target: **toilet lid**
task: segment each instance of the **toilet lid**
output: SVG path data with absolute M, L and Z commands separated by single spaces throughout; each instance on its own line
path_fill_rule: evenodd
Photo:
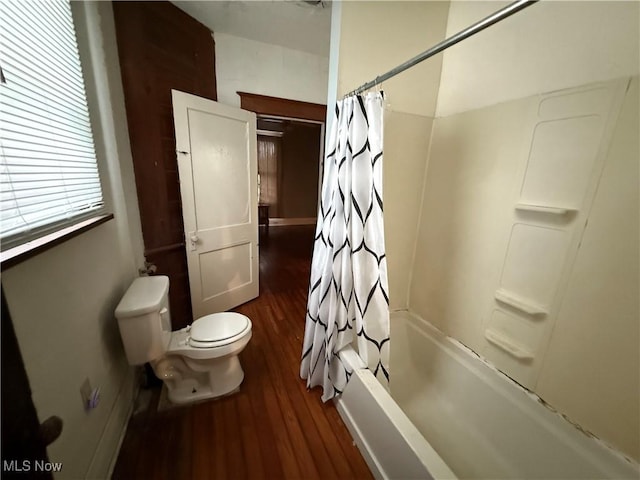
M 226 340 L 230 341 L 247 330 L 250 325 L 249 319 L 244 315 L 232 312 L 223 312 L 204 316 L 193 323 L 190 330 L 190 335 L 193 345 L 198 347 L 198 343 L 224 342 Z

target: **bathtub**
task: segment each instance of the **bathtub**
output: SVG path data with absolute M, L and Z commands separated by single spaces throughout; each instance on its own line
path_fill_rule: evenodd
M 625 458 L 596 439 L 588 436 L 542 403 L 538 398 L 497 371 L 459 343 L 445 336 L 423 320 L 407 312 L 394 312 L 391 319 L 390 394 L 364 366 L 356 352 L 350 348 L 341 353 L 341 359 L 354 370 L 348 385 L 342 395 L 335 400 L 336 406 L 375 477 L 380 479 L 499 478 L 589 479 L 596 478 L 639 478 L 640 471 L 637 464 Z

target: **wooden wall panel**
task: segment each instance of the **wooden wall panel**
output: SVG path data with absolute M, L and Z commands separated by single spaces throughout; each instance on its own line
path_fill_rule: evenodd
M 297 119 L 311 120 L 321 122 L 325 122 L 326 114 L 326 105 L 299 101 L 243 92 L 237 92 L 241 99 L 241 108 L 247 110 L 264 115 L 272 115 Z
M 321 127 L 319 124 L 295 122 L 288 122 L 282 141 L 281 181 L 278 189 L 279 216 L 283 218 L 308 218 L 317 216 L 317 205 L 319 182 Z
M 184 235 L 172 113 L 171 88 L 216 100 L 214 44 L 211 32 L 204 26 L 170 3 L 164 1 L 156 2 L 120 1 L 113 4 L 128 123 L 145 248 L 146 259 L 157 265 L 159 274 L 170 276 L 170 298 L 173 327 L 180 328 L 192 322 L 191 305 L 184 247 Z

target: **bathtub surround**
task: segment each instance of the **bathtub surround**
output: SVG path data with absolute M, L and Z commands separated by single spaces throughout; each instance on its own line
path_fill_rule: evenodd
M 438 116 L 425 121 L 419 135 L 405 135 L 400 146 L 396 134 L 385 136 L 385 200 L 391 306 L 408 309 L 495 363 L 503 372 L 525 384 L 570 421 L 633 460 L 640 459 L 639 277 L 638 128 L 639 3 L 633 2 L 542 2 L 429 60 L 443 65 L 440 83 L 410 70 L 384 84 L 392 114 L 386 118 L 407 119 L 407 113 L 434 116 L 425 106 L 435 90 Z M 407 46 L 397 45 L 389 37 L 383 45 L 362 43 L 351 34 L 371 22 L 372 15 L 410 37 L 418 17 L 417 7 L 396 1 L 394 13 L 376 2 L 349 2 L 342 5 L 338 93 L 345 93 L 444 38 L 415 40 Z M 447 5 L 444 13 L 447 37 L 501 7 L 508 2 L 460 2 L 428 2 L 435 9 Z M 408 106 L 391 90 L 395 80 L 411 86 L 405 91 L 420 91 L 423 100 Z M 439 32 L 441 18 L 435 12 L 419 20 L 422 32 Z M 430 382 L 426 374 L 419 374 L 411 380 L 416 386 Z M 412 177 L 393 168 L 396 161 L 412 169 Z M 405 259 L 399 245 L 416 245 Z M 394 379 L 394 342 L 391 336 L 391 375 Z M 407 200 L 409 189 L 422 199 Z M 405 151 L 415 153 L 415 161 L 403 156 Z M 417 129 L 417 119 L 406 120 Z M 352 63 L 367 57 L 363 65 Z
M 638 461 L 640 457 L 640 400 L 640 367 L 639 356 L 640 334 L 640 306 L 638 300 L 640 289 L 640 203 L 638 186 L 640 149 L 639 80 L 638 75 L 627 82 L 623 103 L 611 140 L 589 216 L 557 316 L 555 328 L 549 342 L 535 392 L 575 422 Z
M 583 236 L 616 122 L 629 81 L 625 79 L 557 92 L 437 120 L 431 152 L 416 263 L 425 268 L 415 269 L 411 294 L 411 307 L 429 321 L 483 355 L 525 387 L 535 390 L 571 270 Z M 469 321 L 479 315 L 481 322 Z
M 388 288 L 384 239 L 382 187 L 383 141 L 383 95 L 379 93 L 346 97 L 337 104 L 323 168 L 324 172 L 313 255 L 300 376 L 307 379 L 308 388 L 322 385 L 324 402 L 343 391 L 351 373 L 343 364 L 337 354 L 356 339 L 360 356 L 368 367 L 381 382 L 388 382 L 389 316 Z
M 456 88 L 461 94 L 454 103 L 443 88 L 437 105 L 441 113 L 467 109 L 435 119 L 408 308 L 496 364 L 501 370 L 535 392 L 567 418 L 635 460 L 640 460 L 640 376 L 639 273 L 638 130 L 638 3 L 585 2 L 570 15 L 564 2 L 541 2 L 514 19 L 525 32 L 536 21 L 567 32 L 552 44 L 528 42 L 507 23 L 504 30 L 489 30 L 479 43 L 466 43 L 444 55 L 443 83 L 454 64 L 461 69 L 461 54 L 469 63 L 457 78 Z M 492 69 L 469 69 L 476 58 L 493 58 L 497 44 L 507 45 L 515 38 L 521 39 L 520 51 L 532 49 L 541 58 L 549 51 L 563 52 L 545 78 L 528 75 L 520 57 L 507 48 L 499 67 L 505 79 L 497 80 Z M 604 43 L 591 53 L 580 39 L 590 36 L 588 28 L 596 22 Z M 511 99 L 513 85 L 527 86 L 527 97 Z M 628 75 L 601 82 L 603 75 L 628 71 Z M 563 58 L 576 66 L 564 68 L 558 63 Z M 636 55 L 626 55 L 630 45 L 635 46 Z M 490 97 L 499 104 L 482 105 Z M 493 86 L 481 87 L 489 76 Z M 456 2 L 452 19 L 462 6 Z M 543 7 L 533 18 L 526 16 Z

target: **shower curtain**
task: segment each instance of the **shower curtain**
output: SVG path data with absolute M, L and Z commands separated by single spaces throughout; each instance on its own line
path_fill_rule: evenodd
M 347 97 L 337 103 L 323 167 L 323 179 L 312 261 L 300 377 L 307 379 L 307 388 L 322 386 L 324 402 L 343 392 L 351 372 L 340 360 L 338 352 L 356 339 L 358 354 L 381 382 L 388 382 L 389 330 L 389 310 L 387 272 L 384 239 L 382 189 L 383 137 L 383 93 L 378 92 Z

